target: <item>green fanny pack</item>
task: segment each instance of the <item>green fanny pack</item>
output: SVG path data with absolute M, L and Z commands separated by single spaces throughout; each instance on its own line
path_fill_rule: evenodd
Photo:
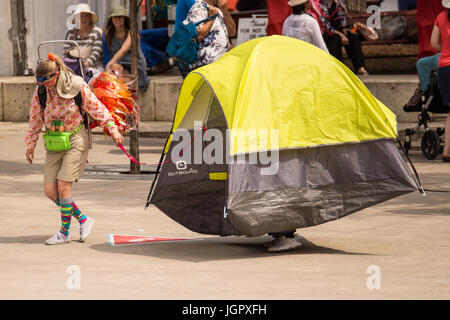
M 43 137 L 45 140 L 45 146 L 48 151 L 65 151 L 70 149 L 71 148 L 70 141 L 70 137 L 71 135 L 76 133 L 82 127 L 82 123 L 72 132 L 65 132 L 53 131 L 47 130 Z

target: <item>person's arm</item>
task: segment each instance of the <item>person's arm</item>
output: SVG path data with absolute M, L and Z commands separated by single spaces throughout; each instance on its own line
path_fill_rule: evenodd
M 127 37 L 119 50 L 111 59 L 108 63 L 105 68 L 105 69 L 107 72 L 109 68 L 120 60 L 131 48 L 131 35 L 132 34 L 128 33 Z
M 34 150 L 44 123 L 44 114 L 43 109 L 40 104 L 38 96 L 38 89 L 37 86 L 32 99 L 30 109 L 30 113 L 29 128 L 25 139 L 26 147 L 27 145 L 26 157 L 29 163 L 31 164 L 34 158 Z
M 63 52 L 65 57 L 69 57 L 69 52 L 72 48 L 72 45 L 68 43 L 64 43 L 63 48 Z M 65 38 L 63 39 L 68 40 L 74 40 L 74 33 L 75 29 L 68 29 L 66 32 Z
M 436 25 L 434 25 L 432 32 L 430 43 L 432 48 L 437 50 L 440 51 L 441 51 L 441 33 L 439 27 Z
M 215 19 L 214 20 L 210 20 L 202 24 L 202 26 L 197 28 L 197 41 L 200 42 L 208 35 L 214 23 Z M 219 9 L 213 6 L 209 6 L 208 11 L 208 16 L 212 16 L 219 13 Z
M 219 0 L 218 3 L 218 8 L 222 11 L 224 18 L 225 24 L 228 32 L 228 36 L 231 37 L 235 37 L 236 35 L 236 27 L 235 23 L 228 10 L 227 4 L 227 0 Z
M 335 29 L 333 32 L 338 35 L 339 35 L 341 39 L 342 45 L 348 45 L 349 43 L 349 41 L 347 37 L 341 32 Z
M 312 36 L 313 42 L 313 44 L 328 53 L 330 53 L 329 52 L 323 39 L 323 38 L 319 25 L 315 19 L 308 24 L 310 32 Z
M 97 65 L 101 55 L 102 51 L 102 33 L 101 29 L 94 28 L 94 30 L 92 31 L 95 35 L 95 39 L 93 43 L 92 42 L 91 54 L 90 56 L 85 62 L 86 67 L 90 67 L 95 66 Z

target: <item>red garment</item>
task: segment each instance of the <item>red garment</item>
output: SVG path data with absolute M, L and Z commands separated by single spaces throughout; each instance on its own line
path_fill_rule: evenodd
M 228 0 L 227 3 L 227 7 L 229 11 L 236 11 L 236 5 L 238 1 L 239 0 Z
M 440 30 L 441 36 L 441 54 L 439 59 L 439 63 L 438 68 L 450 66 L 450 24 L 447 11 L 444 11 L 439 14 L 436 20 L 434 25 L 438 26 Z
M 281 35 L 282 33 L 282 28 L 283 24 L 287 17 L 292 14 L 292 8 L 288 4 L 288 0 L 267 0 L 268 20 L 267 31 L 267 35 L 272 35 L 276 34 Z
M 330 7 L 327 0 L 310 0 L 310 4 L 311 6 L 308 12 L 311 15 L 316 19 L 320 27 L 323 34 L 326 32 L 330 35 L 334 33 L 336 26 L 339 25 L 339 28 L 345 27 L 347 23 L 346 19 L 347 13 L 347 9 L 342 0 L 333 0 L 336 4 L 336 9 L 332 12 L 328 12 Z
M 434 55 L 439 52 L 432 48 L 430 42 L 433 26 L 437 16 L 441 12 L 446 9 L 442 5 L 442 0 L 418 0 L 417 5 L 417 25 L 418 31 L 419 59 L 423 57 Z

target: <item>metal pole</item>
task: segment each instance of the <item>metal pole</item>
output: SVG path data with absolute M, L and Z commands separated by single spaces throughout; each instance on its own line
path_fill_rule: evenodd
M 14 75 L 23 75 L 27 68 L 27 61 L 26 44 L 25 39 L 26 33 L 24 11 L 24 0 L 10 0 L 11 14 L 11 28 L 9 31 L 9 38 L 12 43 L 13 59 L 13 69 Z

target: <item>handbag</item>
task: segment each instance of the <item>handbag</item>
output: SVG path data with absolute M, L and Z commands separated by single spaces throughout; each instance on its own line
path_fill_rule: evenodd
M 92 48 L 90 45 L 84 45 L 79 47 L 80 49 L 79 51 L 77 47 L 71 48 L 68 55 L 73 58 L 80 58 L 84 60 L 88 59 L 91 56 Z
M 197 26 L 209 20 L 213 20 L 219 15 L 217 14 L 214 15 L 209 17 L 196 23 L 190 22 L 186 20 L 176 28 L 174 33 L 170 39 L 168 43 L 166 51 L 172 57 L 176 59 L 181 63 L 187 65 L 194 63 L 197 60 L 198 56 L 199 45 L 197 39 Z
M 92 41 L 91 44 L 79 46 L 79 51 L 77 46 L 74 47 L 69 50 L 68 55 L 72 58 L 76 58 L 76 59 L 80 58 L 84 60 L 88 59 L 91 55 L 92 51 Z M 77 39 L 78 35 L 78 31 L 76 28 L 74 31 L 74 39 Z
M 70 149 L 71 147 L 70 141 L 70 137 L 71 135 L 76 133 L 78 130 L 82 128 L 82 124 L 80 124 L 74 131 L 70 132 L 65 132 L 53 131 L 47 130 L 43 137 L 45 141 L 45 146 L 48 151 L 66 151 Z
M 372 40 L 370 41 L 378 40 L 379 38 L 378 34 L 376 32 L 373 28 L 366 26 L 368 25 L 362 24 L 361 23 L 359 31 L 361 31 L 360 32 L 366 40 Z

